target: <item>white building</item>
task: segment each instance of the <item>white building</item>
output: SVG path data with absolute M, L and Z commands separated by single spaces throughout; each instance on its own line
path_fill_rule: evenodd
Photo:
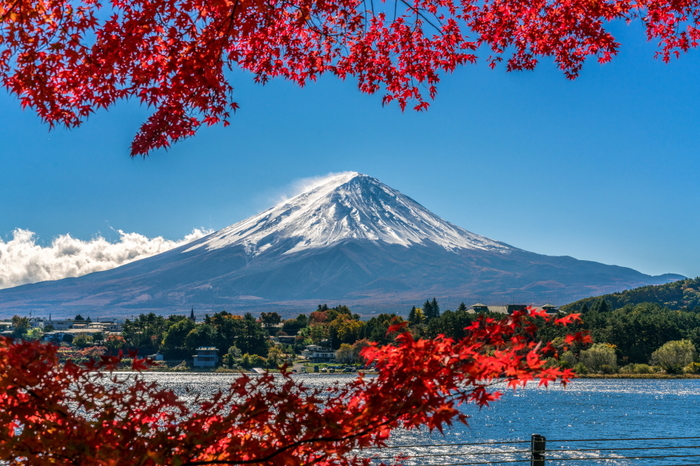
M 45 324 L 50 325 L 54 328 L 54 330 L 59 331 L 71 329 L 73 325 L 73 320 L 71 319 L 65 319 L 61 320 L 50 320 Z
M 301 354 L 311 362 L 335 362 L 335 353 L 332 349 L 323 347 L 318 345 L 309 345 Z
M 200 347 L 196 349 L 197 354 L 193 356 L 193 367 L 216 367 L 218 360 L 218 349 L 214 347 Z

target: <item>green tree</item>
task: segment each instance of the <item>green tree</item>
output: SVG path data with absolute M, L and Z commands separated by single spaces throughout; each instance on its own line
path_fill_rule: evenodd
M 435 297 L 434 297 L 431 303 L 432 307 L 433 317 L 436 318 L 440 316 L 440 308 L 437 301 Z
M 275 345 L 270 347 L 267 354 L 267 363 L 270 368 L 276 368 L 284 364 L 287 356 L 279 345 Z
M 309 336 L 314 344 L 319 344 L 324 341 L 329 339 L 330 335 L 330 330 L 329 326 L 325 325 L 314 325 L 309 327 Z
M 578 363 L 577 359 L 575 355 L 572 351 L 566 351 L 561 354 L 560 359 L 559 358 L 560 367 L 565 368 L 573 368 Z
M 272 328 L 279 324 L 282 320 L 280 315 L 276 312 L 261 312 L 260 319 L 263 326 L 267 329 Z
M 232 367 L 241 359 L 242 354 L 240 350 L 234 345 L 228 348 L 228 352 L 224 355 L 223 360 L 225 365 Z
M 21 317 L 15 314 L 12 318 L 12 328 L 13 326 L 12 337 L 15 338 L 24 338 L 30 327 L 29 318 L 25 317 Z
M 72 345 L 83 348 L 93 346 L 94 338 L 90 335 L 84 333 L 80 333 L 73 338 Z
M 465 328 L 471 325 L 477 318 L 476 314 L 472 313 L 470 314 L 462 302 L 452 316 L 453 328 L 452 332 L 446 334 L 449 336 L 456 339 L 461 339 L 466 337 L 466 333 Z
M 581 352 L 579 360 L 583 364 L 591 371 L 596 372 L 604 372 L 616 370 L 617 366 L 617 356 L 614 347 L 608 344 L 602 343 L 596 343 L 588 349 Z
M 430 300 L 426 300 L 426 301 L 423 306 L 423 313 L 425 317 L 425 320 L 428 321 L 434 317 L 433 313 L 432 304 Z
M 268 332 L 262 328 L 261 324 L 249 313 L 246 313 L 241 322 L 241 334 L 237 336 L 235 344 L 242 352 L 262 356 L 267 355 L 270 340 Z
M 413 306 L 409 314 L 408 319 L 411 325 L 414 326 L 421 324 L 425 321 L 425 316 L 423 312 L 423 309 Z
M 187 316 L 174 314 L 167 317 L 166 322 L 167 326 L 169 327 L 182 320 L 188 318 Z
M 594 305 L 592 309 L 593 312 L 605 313 L 610 311 L 611 310 L 609 305 L 607 301 L 603 298 L 600 298 Z
M 164 317 L 152 313 L 139 315 L 136 319 L 132 320 L 127 319 L 124 324 L 122 334 L 126 341 L 128 346 L 133 348 L 137 348 L 143 355 L 157 350 L 163 340 L 163 336 L 169 327 Z
M 432 301 L 428 300 L 424 303 L 423 310 L 424 315 L 427 322 L 431 321 L 431 320 L 440 317 L 440 311 L 438 303 L 435 296 Z
M 441 315 L 428 320 L 427 332 L 426 337 L 433 338 L 440 334 L 450 336 L 454 333 L 455 325 L 454 313 L 448 309 Z
M 334 344 L 334 348 L 339 348 L 342 343 L 352 344 L 360 338 L 360 334 L 365 323 L 360 320 L 346 314 L 339 314 L 330 324 L 331 336 Z
M 647 363 L 653 351 L 669 341 L 683 339 L 688 330 L 698 322 L 686 313 L 672 311 L 657 304 L 643 303 L 636 305 L 629 305 L 615 311 L 604 313 L 589 312 L 584 321 L 592 328 L 591 334 L 594 340 L 600 342 L 605 341 L 617 346 L 622 355 L 628 358 L 628 362 L 635 363 Z
M 32 328 L 28 330 L 24 336 L 24 339 L 29 340 L 39 340 L 43 337 L 44 333 L 42 329 L 40 328 Z
M 304 314 L 300 314 L 294 319 L 289 319 L 284 321 L 282 328 L 283 331 L 289 335 L 295 335 L 303 328 L 308 327 L 309 323 L 308 317 Z
M 693 362 L 696 357 L 697 353 L 696 349 L 692 342 L 688 340 L 677 340 L 668 342 L 652 353 L 650 363 L 661 367 L 669 373 L 680 373 L 684 367 Z
M 336 352 L 336 360 L 341 363 L 346 364 L 354 364 L 360 362 L 364 362 L 360 356 L 360 352 L 366 347 L 370 345 L 369 341 L 365 339 L 356 341 L 353 345 L 345 343 L 341 344 L 339 349 Z
M 393 342 L 395 334 L 387 334 L 388 328 L 392 325 L 404 322 L 403 318 L 393 313 L 389 314 L 383 313 L 367 321 L 365 325 L 360 333 L 360 337 L 368 339 L 370 341 L 385 344 Z
M 215 327 L 206 323 L 201 323 L 203 324 L 196 325 L 186 336 L 184 341 L 185 347 L 189 352 L 193 352 L 199 347 L 206 347 L 215 346 L 217 338 L 217 332 Z
M 225 311 L 221 311 L 210 317 L 205 317 L 205 323 L 212 325 L 216 329 L 217 335 L 214 345 L 219 348 L 227 348 L 236 343 L 237 339 L 241 337 L 245 332 L 243 318 L 243 316 L 233 315 Z
M 428 321 L 423 327 L 422 332 L 418 335 L 429 338 L 433 338 L 439 334 L 443 334 L 452 338 L 460 339 L 466 336 L 465 328 L 472 324 L 477 317 L 476 314 L 469 314 L 466 309 L 454 311 L 448 309 L 440 315 Z
M 268 366 L 268 362 L 266 358 L 260 355 L 256 354 L 252 354 L 251 356 L 250 354 L 250 367 L 258 367 L 263 368 Z
M 339 349 L 335 352 L 336 360 L 337 361 L 344 364 L 351 364 L 355 362 L 352 345 L 345 343 L 341 344 Z
M 162 348 L 167 358 L 178 357 L 186 357 L 185 352 L 187 348 L 185 341 L 188 335 L 197 326 L 194 322 L 188 318 L 184 318 L 171 325 L 164 335 L 162 343 Z

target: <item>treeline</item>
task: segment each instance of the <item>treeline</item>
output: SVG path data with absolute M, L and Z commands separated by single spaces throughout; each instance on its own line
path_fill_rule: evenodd
M 610 373 L 614 372 L 647 373 L 662 369 L 668 372 L 698 372 L 698 366 L 693 364 L 697 358 L 696 348 L 700 348 L 700 308 L 696 306 L 691 310 L 677 310 L 655 303 L 628 304 L 616 309 L 606 299 L 598 298 L 588 300 L 579 307 L 583 323 L 566 329 L 544 326 L 538 331 L 538 338 L 549 341 L 561 341 L 566 331 L 587 330 L 595 343 L 592 347 L 576 347 L 562 358 L 562 363 L 584 373 L 588 371 Z M 661 364 L 658 356 L 653 355 L 670 342 L 684 342 L 670 345 L 679 355 L 679 361 L 685 361 L 682 365 L 678 362 L 671 364 Z
M 136 319 L 125 321 L 119 342 L 123 348 L 136 349 L 141 354 L 161 353 L 168 359 L 184 359 L 192 356 L 197 347 L 217 347 L 225 353 L 230 346 L 235 346 L 243 353 L 254 355 L 267 356 L 270 346 L 269 342 L 270 328 L 280 322 L 280 316 L 275 313 L 266 313 L 257 320 L 250 312 L 242 316 L 222 311 L 211 316 L 207 315 L 202 322 L 197 322 L 192 318 L 180 315 L 172 315 L 167 318 L 153 313 L 139 315 Z M 116 341 L 107 345 L 114 348 Z
M 616 372 L 647 373 L 664 371 L 669 373 L 686 372 L 700 372 L 696 348 L 700 348 L 700 308 L 696 307 L 692 310 L 677 310 L 655 303 L 628 304 L 616 310 L 604 299 L 599 298 L 581 306 L 582 323 L 565 328 L 550 325 L 541 320 L 537 337 L 543 341 L 554 341 L 555 345 L 562 345 L 566 334 L 586 330 L 592 337 L 593 345 L 577 345 L 565 352 L 560 360 L 551 363 L 578 369 L 579 373 L 595 372 L 612 373 Z M 465 329 L 481 316 L 503 319 L 503 314 L 476 314 L 468 311 L 463 303 L 455 311 L 449 310 L 441 312 L 437 299 L 433 299 L 425 302 L 422 307 L 412 307 L 406 319 L 394 314 L 382 314 L 363 323 L 355 316 L 355 332 L 337 332 L 348 324 L 349 310 L 343 306 L 344 314 L 336 309 L 329 310 L 322 307 L 315 313 L 311 313 L 310 327 L 301 333 L 309 332 L 318 337 L 329 337 L 340 356 L 356 354 L 362 346 L 372 341 L 384 344 L 390 342 L 394 335 L 386 335 L 389 326 L 407 320 L 407 329 L 416 337 L 432 338 L 441 333 L 456 340 L 465 336 Z
M 406 318 L 393 313 L 382 313 L 365 321 L 343 304 L 332 308 L 320 304 L 315 311 L 285 320 L 275 312 L 263 313 L 257 318 L 250 313 L 240 316 L 222 310 L 195 323 L 194 316 L 143 314 L 124 323 L 121 336 L 111 335 L 101 341 L 92 341 L 91 337 L 76 337 L 72 344 L 83 348 L 97 343 L 112 352 L 135 348 L 142 356 L 160 352 L 168 360 L 185 360 L 191 358 L 199 346 L 217 347 L 225 365 L 245 367 L 267 365 L 271 367 L 300 353 L 309 345 L 315 344 L 334 350 L 339 360 L 346 363 L 358 362 L 361 349 L 372 342 L 390 344 L 394 336 L 386 334 L 391 325 L 406 322 L 406 328 L 417 338 L 432 338 L 440 334 L 456 339 L 464 337 L 466 328 L 481 315 L 469 312 L 463 302 L 456 310 L 442 310 L 434 297 L 419 307 L 413 307 Z M 592 336 L 594 346 L 574 346 L 555 364 L 576 368 L 579 372 L 652 372 L 661 368 L 668 372 L 696 372 L 699 366 L 694 364 L 700 344 L 700 306 L 693 305 L 699 278 L 655 287 L 645 287 L 627 292 L 579 301 L 563 307 L 561 313 L 581 312 L 583 322 L 563 329 L 542 323 L 536 338 L 561 344 L 567 332 L 586 331 Z M 661 363 L 658 351 L 673 341 L 672 350 L 684 356 L 673 364 Z M 640 299 L 645 296 L 676 304 L 672 307 L 659 303 L 626 304 L 616 308 L 619 302 Z M 502 314 L 486 314 L 487 317 L 504 318 Z M 282 343 L 274 342 L 271 336 L 277 336 Z M 665 300 L 682 295 L 682 300 Z M 31 337 L 25 328 L 26 337 Z
M 697 350 L 700 346 L 700 277 L 693 279 L 687 279 L 661 285 L 652 285 L 577 301 L 561 307 L 562 313 L 581 313 L 583 322 L 578 328 L 588 331 L 596 344 L 590 348 L 575 348 L 562 363 L 576 367 L 578 371 L 646 373 L 661 370 L 672 373 L 683 372 L 699 372 L 697 362 Z M 550 328 L 542 328 L 539 336 L 545 340 L 558 337 L 560 332 Z M 676 355 L 672 363 L 660 355 L 664 352 Z
M 276 312 L 262 313 L 258 319 L 249 313 L 241 316 L 222 311 L 208 316 L 196 323 L 193 318 L 181 315 L 160 316 L 153 313 L 140 315 L 136 318 L 125 322 L 121 336 L 108 336 L 102 344 L 114 352 L 123 349 L 136 349 L 142 356 L 160 352 L 168 360 L 185 359 L 190 358 L 198 347 L 211 346 L 218 348 L 225 365 L 263 365 L 301 353 L 308 345 L 317 344 L 337 351 L 341 362 L 359 362 L 358 352 L 372 341 L 381 344 L 391 343 L 394 335 L 387 335 L 388 327 L 407 320 L 394 313 L 383 313 L 364 321 L 346 306 L 342 305 L 330 308 L 323 303 L 313 312 L 285 320 Z M 412 307 L 408 317 L 408 328 L 417 337 L 433 337 L 441 333 L 456 338 L 464 337 L 464 329 L 475 320 L 476 315 L 468 313 L 465 305 L 461 304 L 456 311 L 448 310 L 441 312 L 437 299 L 426 300 L 424 307 Z M 272 341 L 271 336 L 283 337 L 284 344 L 278 344 Z
M 225 364 L 231 366 L 239 365 L 246 366 L 273 365 L 300 353 L 309 345 L 316 344 L 336 351 L 343 362 L 359 362 L 359 351 L 371 342 L 386 344 L 393 340 L 393 335 L 387 335 L 389 326 L 407 320 L 396 314 L 383 313 L 366 320 L 343 305 L 330 308 L 324 303 L 314 311 L 284 321 L 277 312 L 263 312 L 257 318 L 251 314 L 235 315 L 223 310 L 196 322 L 194 315 L 180 315 L 162 316 L 154 313 L 142 314 L 133 319 L 127 319 L 123 325 L 121 335 L 83 334 L 74 337 L 69 334 L 64 335 L 61 345 L 82 348 L 98 346 L 113 354 L 121 350 L 136 350 L 142 357 L 159 353 L 167 360 L 186 360 L 192 357 L 198 347 L 216 347 Z M 408 314 L 408 328 L 417 337 L 433 337 L 441 333 L 456 338 L 464 337 L 464 328 L 471 324 L 477 316 L 468 313 L 465 305 L 461 304 L 456 311 L 442 310 L 434 297 L 421 307 L 413 307 Z M 29 329 L 29 319 L 16 317 L 12 322 L 17 325 L 12 335 L 17 338 L 36 339 L 44 336 L 40 329 Z M 273 336 L 281 337 L 282 344 L 272 341 Z M 77 321 L 86 320 L 79 316 L 75 316 Z

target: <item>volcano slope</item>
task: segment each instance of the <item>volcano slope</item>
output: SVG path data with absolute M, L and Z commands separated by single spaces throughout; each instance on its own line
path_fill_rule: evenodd
M 0 291 L 0 317 L 32 311 L 57 317 L 86 313 L 92 316 L 126 316 L 147 312 L 171 314 L 187 310 L 276 311 L 286 315 L 313 310 L 319 303 L 344 304 L 361 313 L 399 311 L 436 295 L 447 308 L 461 302 L 480 301 L 490 303 L 566 303 L 582 298 L 646 285 L 665 283 L 685 277 L 672 274 L 649 276 L 632 269 L 576 259 L 566 256 L 547 256 L 533 253 L 469 232 L 438 217 L 413 200 L 370 176 L 351 172 L 330 176 L 306 191 L 263 212 L 182 247 L 113 269 L 80 277 L 20 286 Z

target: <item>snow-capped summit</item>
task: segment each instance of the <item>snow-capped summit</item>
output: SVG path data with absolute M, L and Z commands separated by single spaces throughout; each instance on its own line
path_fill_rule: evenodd
M 202 247 L 213 250 L 230 246 L 243 245 L 252 257 L 270 249 L 282 254 L 289 254 L 305 250 L 326 247 L 348 240 L 367 240 L 405 246 L 432 242 L 448 250 L 471 249 L 507 252 L 514 249 L 507 245 L 472 233 L 445 221 L 405 195 L 369 176 L 355 172 L 346 172 L 325 177 L 306 191 L 259 214 L 216 232 L 184 252 L 188 252 Z
M 62 316 L 88 312 L 92 315 L 126 316 L 150 312 L 165 313 L 198 311 L 277 311 L 289 316 L 311 311 L 321 303 L 344 304 L 358 312 L 403 312 L 433 296 L 446 306 L 456 306 L 459 302 L 520 303 L 553 302 L 560 305 L 584 297 L 683 278 L 677 275 L 649 276 L 631 269 L 564 257 L 543 256 L 476 235 L 445 221 L 410 198 L 367 175 L 349 172 L 329 176 L 313 184 L 308 190 L 261 213 L 181 247 L 107 271 L 51 282 L 44 282 L 0 290 L 0 317 L 31 311 Z

